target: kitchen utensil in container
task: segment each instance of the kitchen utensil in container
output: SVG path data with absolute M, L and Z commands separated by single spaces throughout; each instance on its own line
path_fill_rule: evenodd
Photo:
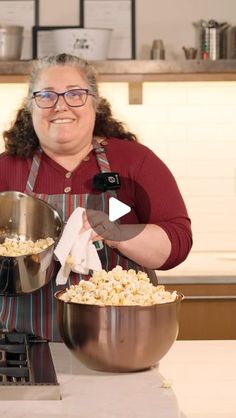
M 52 34 L 54 45 L 55 53 L 61 53 L 65 52 L 74 55 L 78 56 L 81 58 L 89 60 L 106 60 L 107 58 L 109 45 L 112 29 L 92 28 L 76 28 L 74 29 L 63 29 L 53 30 Z
M 51 237 L 55 242 L 42 251 L 36 254 L 15 256 L 0 256 L 0 294 L 13 294 L 30 293 L 44 286 L 51 278 L 51 271 L 54 265 L 53 260 L 54 247 L 60 236 L 63 223 L 60 216 L 54 208 L 40 199 L 29 196 L 23 193 L 12 191 L 0 192 L 0 243 L 4 242 L 5 238 L 16 238 L 24 241 L 29 240 L 36 241 L 37 239 Z
M 92 369 L 111 372 L 127 372 L 147 369 L 155 365 L 167 352 L 177 338 L 178 330 L 178 317 L 180 306 L 183 296 L 178 293 L 175 301 L 147 306 L 101 306 L 88 304 L 65 302 L 59 298 L 64 291 L 56 291 L 58 322 L 62 338 L 65 344 L 78 359 L 87 366 Z
M 200 56 L 198 57 L 201 59 L 207 59 L 216 60 L 222 58 L 220 54 L 220 44 L 221 32 L 229 25 L 225 22 L 223 23 L 219 23 L 212 19 L 208 21 L 201 20 L 193 25 L 197 28 L 198 46 Z
M 23 39 L 23 26 L 14 26 L 0 25 L 0 60 L 16 60 L 20 59 L 22 47 Z

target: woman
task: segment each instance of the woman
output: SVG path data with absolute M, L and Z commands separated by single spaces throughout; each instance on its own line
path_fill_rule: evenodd
M 62 215 L 65 222 L 75 208 L 79 206 L 89 209 L 84 218 L 84 229 L 92 227 L 91 240 L 103 240 L 103 249 L 98 252 L 104 269 L 109 270 L 119 264 L 126 269 L 145 270 L 155 282 L 155 269 L 170 269 L 182 262 L 188 256 L 192 243 L 190 221 L 182 198 L 172 174 L 161 160 L 146 147 L 138 143 L 135 135 L 127 131 L 124 126 L 113 118 L 109 103 L 99 95 L 94 69 L 86 62 L 76 57 L 65 54 L 55 56 L 50 56 L 38 61 L 33 69 L 29 85 L 28 96 L 23 107 L 19 110 L 15 121 L 10 129 L 4 133 L 6 151 L 0 156 L 0 191 L 15 190 L 43 199 L 54 206 Z M 31 294 L 18 297 L 0 297 L 0 319 L 5 329 L 26 332 L 51 340 L 58 341 L 60 337 L 56 321 L 54 293 L 57 289 L 54 276 L 49 284 Z M 102 213 L 109 214 L 109 197 L 115 197 L 130 207 L 131 211 L 120 219 L 120 223 L 114 223 L 97 215 Z M 116 173 L 120 188 L 109 190 L 100 190 L 103 186 L 104 173 Z M 87 277 L 73 273 L 68 280 L 68 285 L 77 283 L 81 279 Z M 102 178 L 97 175 L 102 172 Z

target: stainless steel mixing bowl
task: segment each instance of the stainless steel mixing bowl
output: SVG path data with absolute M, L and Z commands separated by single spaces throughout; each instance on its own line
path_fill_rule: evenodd
M 6 237 L 11 238 L 19 237 L 23 240 L 31 240 L 36 241 L 37 239 L 50 237 L 54 239 L 54 243 L 38 254 L 10 257 L 0 256 L 0 294 L 17 294 L 33 292 L 46 284 L 51 278 L 51 274 L 53 266 L 53 254 L 55 245 L 59 238 L 62 228 L 63 223 L 60 216 L 54 208 L 40 199 L 35 198 L 19 192 L 8 191 L 0 193 L 0 243 L 4 242 Z
M 152 305 L 153 306 L 104 306 L 81 304 L 66 302 L 60 299 L 63 291 L 56 292 L 58 321 L 61 335 L 65 344 L 77 358 L 89 368 L 102 371 L 113 372 L 125 372 L 145 370 L 156 364 L 168 351 L 176 339 L 178 332 L 178 313 L 183 295 L 179 294 L 176 301 L 168 303 Z

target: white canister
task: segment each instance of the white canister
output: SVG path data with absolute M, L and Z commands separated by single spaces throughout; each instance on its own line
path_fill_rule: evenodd
M 55 53 L 68 53 L 82 58 L 88 60 L 106 60 L 107 58 L 112 29 L 90 28 L 77 28 L 73 29 L 63 29 L 53 30 L 52 33 Z
M 22 47 L 23 39 L 23 26 L 13 26 L 9 25 L 9 26 L 5 25 L 5 26 L 1 25 L 0 28 L 0 60 L 16 60 L 20 59 Z

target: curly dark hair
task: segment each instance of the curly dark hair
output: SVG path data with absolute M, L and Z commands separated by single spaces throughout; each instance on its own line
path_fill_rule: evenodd
M 33 66 L 29 82 L 28 93 L 27 97 L 24 101 L 22 106 L 18 111 L 15 119 L 9 129 L 3 132 L 3 136 L 5 144 L 5 150 L 6 154 L 23 158 L 32 157 L 39 145 L 39 140 L 34 129 L 31 114 L 32 98 L 35 82 L 37 81 L 41 71 L 46 68 L 61 65 L 70 65 L 77 68 L 88 84 L 89 88 L 93 93 L 93 98 L 96 115 L 94 130 L 94 136 L 110 138 L 108 137 L 114 137 L 128 140 L 137 141 L 136 135 L 126 129 L 124 124 L 113 117 L 110 103 L 104 98 L 99 95 L 95 69 L 86 61 L 78 57 L 68 54 L 61 54 L 48 56 L 36 61 Z

